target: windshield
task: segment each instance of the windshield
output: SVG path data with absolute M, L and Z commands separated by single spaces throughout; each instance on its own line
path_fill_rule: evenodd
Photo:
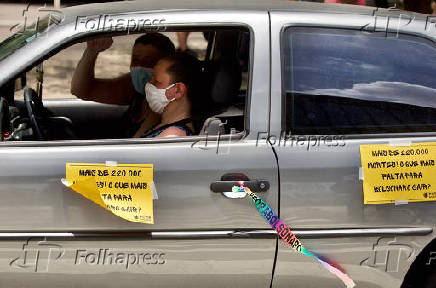
M 28 43 L 34 40 L 38 37 L 50 27 L 54 24 L 59 24 L 60 19 L 53 14 L 50 14 L 29 26 L 26 26 L 20 31 L 7 38 L 7 39 L 0 43 L 0 60 L 2 60 L 14 52 Z

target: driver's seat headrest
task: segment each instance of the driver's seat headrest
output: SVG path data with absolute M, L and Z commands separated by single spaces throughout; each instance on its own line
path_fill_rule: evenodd
M 242 79 L 242 72 L 241 67 L 237 59 L 228 58 L 226 59 L 221 59 L 212 63 L 211 72 L 211 85 L 210 89 L 211 93 L 211 99 L 216 103 L 222 105 L 229 105 L 233 104 L 234 98 L 238 95 Z

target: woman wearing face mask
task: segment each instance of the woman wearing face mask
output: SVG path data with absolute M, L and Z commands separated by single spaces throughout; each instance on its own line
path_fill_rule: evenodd
M 200 66 L 198 60 L 193 56 L 186 53 L 178 53 L 172 56 L 166 57 L 160 60 L 153 69 L 152 78 L 144 87 L 147 101 L 152 111 L 161 115 L 161 122 L 150 129 L 144 131 L 143 126 L 138 130 L 134 137 L 158 138 L 167 137 L 189 136 L 194 134 L 194 128 L 192 118 L 195 109 L 200 101 L 195 97 L 198 95 L 196 82 L 200 81 Z

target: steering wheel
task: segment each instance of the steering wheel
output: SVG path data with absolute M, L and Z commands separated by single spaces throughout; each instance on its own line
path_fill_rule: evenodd
M 37 140 L 69 140 L 78 139 L 74 132 L 72 121 L 68 118 L 60 116 L 54 116 L 53 113 L 44 107 L 41 99 L 33 89 L 27 87 L 24 91 L 24 100 L 29 120 L 31 124 L 33 132 Z
M 43 110 L 43 106 L 42 102 L 37 95 L 36 91 L 31 88 L 26 87 L 24 91 L 24 100 L 28 116 L 29 119 L 32 126 L 32 128 L 37 138 L 37 140 L 44 140 L 44 136 L 37 122 L 37 118 L 35 114 L 37 111 L 41 111 Z

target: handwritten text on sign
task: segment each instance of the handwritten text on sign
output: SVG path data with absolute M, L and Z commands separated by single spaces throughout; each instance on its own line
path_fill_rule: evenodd
M 408 200 L 409 202 L 428 201 L 436 201 L 436 143 L 432 142 L 426 143 L 414 143 L 409 146 L 399 147 L 395 147 L 388 145 L 364 145 L 360 146 L 361 160 L 364 173 L 363 187 L 364 199 L 364 204 L 379 204 L 392 203 L 396 200 Z
M 153 209 L 152 194 L 150 184 L 153 180 L 153 165 L 149 164 L 120 164 L 114 167 L 109 167 L 103 164 L 85 164 L 67 163 L 66 168 L 66 179 L 69 187 L 78 193 L 100 205 L 114 214 L 129 221 L 153 224 Z

